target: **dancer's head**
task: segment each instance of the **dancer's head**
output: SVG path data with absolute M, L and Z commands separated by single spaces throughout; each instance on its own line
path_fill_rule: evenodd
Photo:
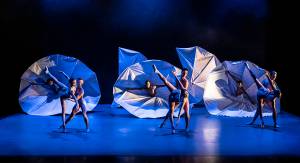
M 151 84 L 152 83 L 148 80 L 145 81 L 145 86 L 146 88 L 150 88 Z
M 244 87 L 242 82 L 243 81 L 239 80 L 237 82 L 237 90 L 236 90 L 238 95 L 239 94 L 241 94 L 238 92 L 243 91 L 244 91 Z
M 77 84 L 78 86 L 82 86 L 84 84 L 84 80 L 82 78 L 78 78 L 77 80 Z
M 243 87 L 242 83 L 243 82 L 239 80 L 238 82 L 237 80 L 237 84 L 239 88 L 242 88 Z
M 69 81 L 70 86 L 76 86 L 76 80 L 74 78 L 70 78 Z
M 181 77 L 187 77 L 188 73 L 188 69 L 187 68 L 183 68 L 182 72 L 181 73 Z
M 47 82 L 48 85 L 53 85 L 54 84 L 54 80 L 50 78 L 48 78 L 46 82 Z
M 277 77 L 277 72 L 275 71 L 270 71 L 269 75 L 270 73 L 270 78 L 271 80 L 275 80 Z

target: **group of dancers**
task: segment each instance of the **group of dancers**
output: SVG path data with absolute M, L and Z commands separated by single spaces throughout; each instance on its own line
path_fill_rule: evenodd
M 154 71 L 162 81 L 163 81 L 164 85 L 154 85 L 148 80 L 146 80 L 144 88 L 131 88 L 127 90 L 138 89 L 143 89 L 147 91 L 152 98 L 156 95 L 156 89 L 160 87 L 166 86 L 169 91 L 169 110 L 163 121 L 159 127 L 163 127 L 167 119 L 170 119 L 172 130 L 172 134 L 176 133 L 175 132 L 174 119 L 174 111 L 180 104 L 177 125 L 179 121 L 182 109 L 184 109 L 185 113 L 185 130 L 189 131 L 190 118 L 189 107 L 190 107 L 189 103 L 188 92 L 189 82 L 187 78 L 188 74 L 188 69 L 184 68 L 182 71 L 180 79 L 178 79 L 174 70 L 172 73 L 176 79 L 177 85 L 175 86 L 168 81 L 166 77 L 161 74 L 155 65 L 152 65 Z M 260 115 L 261 125 L 262 129 L 264 126 L 262 111 L 264 105 L 268 105 L 271 106 L 274 125 L 274 128 L 278 128 L 279 126 L 277 123 L 277 114 L 275 102 L 276 98 L 281 98 L 281 92 L 278 87 L 275 81 L 278 74 L 274 71 L 270 71 L 264 70 L 267 78 L 261 82 L 260 81 L 251 70 L 247 63 L 247 68 L 248 68 L 253 79 L 258 89 L 257 94 L 257 102 L 258 102 L 256 111 L 253 120 L 248 124 L 252 126 Z M 245 90 L 242 81 L 237 80 L 237 87 L 236 96 L 243 94 L 248 95 Z M 256 102 L 250 101 L 254 104 Z
M 155 65 L 152 65 L 153 70 L 164 84 L 162 85 L 155 85 L 150 82 L 150 80 L 146 80 L 144 88 L 131 88 L 126 90 L 139 89 L 144 89 L 150 96 L 155 97 L 156 95 L 156 89 L 160 87 L 167 87 L 169 91 L 169 110 L 163 121 L 160 126 L 161 129 L 169 118 L 172 130 L 172 134 L 176 134 L 176 130 L 174 124 L 174 113 L 175 109 L 179 106 L 178 120 L 177 124 L 179 123 L 182 110 L 184 110 L 185 120 L 185 131 L 188 132 L 190 124 L 190 106 L 188 89 L 189 87 L 189 81 L 187 78 L 189 71 L 185 67 L 181 72 L 180 80 L 177 77 L 175 71 L 171 72 L 176 80 L 176 85 L 174 85 L 170 82 L 167 79 L 157 68 Z M 87 111 L 86 104 L 83 98 L 84 94 L 83 83 L 84 85 L 84 80 L 81 78 L 75 79 L 71 78 L 62 71 L 58 71 L 63 74 L 69 82 L 69 86 L 67 86 L 60 81 L 53 75 L 50 72 L 47 66 L 46 66 L 44 71 L 48 78 L 46 83 L 50 88 L 54 90 L 59 97 L 62 110 L 62 124 L 60 127 L 65 131 L 67 125 L 76 115 L 81 109 L 86 127 L 86 132 L 89 132 L 89 120 L 87 115 Z M 258 102 L 256 112 L 253 119 L 249 124 L 250 125 L 254 124 L 259 115 L 261 122 L 261 127 L 264 127 L 264 124 L 262 112 L 263 106 L 266 104 L 271 106 L 272 110 L 273 119 L 275 128 L 279 127 L 277 123 L 277 114 L 275 102 L 276 98 L 281 97 L 281 93 L 275 81 L 277 74 L 275 71 L 268 72 L 270 71 L 265 70 L 265 72 L 267 79 L 261 82 L 260 81 L 251 70 L 247 64 L 247 68 L 248 68 L 252 77 L 253 78 L 258 89 L 257 94 L 257 100 Z M 66 120 L 66 100 L 72 101 L 75 103 L 73 107 L 72 112 Z M 237 81 L 237 96 L 241 94 L 246 94 L 241 81 Z

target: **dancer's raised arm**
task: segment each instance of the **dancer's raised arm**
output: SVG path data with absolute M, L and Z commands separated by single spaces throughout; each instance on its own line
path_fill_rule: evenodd
M 174 76 L 180 87 L 180 89 L 186 90 L 188 89 L 184 86 L 183 85 L 179 79 L 177 78 L 176 73 L 175 71 L 172 71 L 172 73 Z
M 125 90 L 145 90 L 147 88 L 141 87 L 139 88 L 125 88 Z
M 21 79 L 31 84 L 32 85 L 46 85 L 46 83 L 45 82 L 41 83 L 37 83 L 29 80 L 27 79 Z

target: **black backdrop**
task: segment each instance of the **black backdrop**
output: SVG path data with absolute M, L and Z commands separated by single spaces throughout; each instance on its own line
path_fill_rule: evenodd
M 1 108 L 1 116 L 22 111 L 18 103 L 18 93 L 20 78 L 23 72 L 35 61 L 49 54 L 59 53 L 76 57 L 85 63 L 97 73 L 102 95 L 100 103 L 112 103 L 112 86 L 117 78 L 118 70 L 118 47 L 124 47 L 142 52 L 147 58 L 164 60 L 180 67 L 180 63 L 174 47 L 189 47 L 198 45 L 215 54 L 221 61 L 228 60 L 249 60 L 267 69 L 273 69 L 278 71 L 278 82 L 283 92 L 283 108 L 287 111 L 299 114 L 299 110 L 294 105 L 296 96 L 296 82 L 290 74 L 296 70 L 294 52 L 296 44 L 287 37 L 293 37 L 296 28 L 292 25 L 295 20 L 291 20 L 295 10 L 290 10 L 291 4 L 277 4 L 273 1 L 261 0 L 210 0 L 202 1 L 164 0 L 116 0 L 112 1 L 88 0 L 8 0 L 2 5 L 1 14 L 1 22 L 3 22 L 1 29 L 2 48 L 1 52 L 2 60 L 1 68 L 3 73 L 2 82 L 4 104 Z

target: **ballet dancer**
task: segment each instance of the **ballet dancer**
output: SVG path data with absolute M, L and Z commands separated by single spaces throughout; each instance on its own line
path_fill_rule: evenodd
M 261 121 L 261 125 L 262 129 L 264 127 L 264 123 L 262 113 L 262 109 L 265 103 L 271 105 L 272 111 L 272 115 L 274 124 L 274 128 L 278 128 L 277 119 L 276 102 L 276 98 L 280 98 L 281 96 L 281 92 L 276 84 L 275 80 L 277 76 L 277 74 L 275 71 L 271 71 L 271 73 L 270 74 L 267 70 L 266 73 L 267 79 L 266 79 L 261 82 L 257 79 L 253 72 L 252 72 L 247 63 L 247 66 L 249 70 L 251 75 L 255 81 L 256 84 L 258 88 L 257 97 L 258 104 L 256 112 L 253 119 L 249 124 L 249 125 L 253 125 L 259 114 Z
M 177 82 L 179 85 L 180 89 L 178 89 L 167 80 L 158 70 L 154 64 L 153 66 L 154 71 L 164 83 L 167 88 L 168 88 L 170 92 L 169 97 L 169 105 L 170 109 L 165 118 L 160 126 L 161 127 L 163 127 L 167 119 L 170 118 L 171 125 L 172 129 L 172 134 L 175 134 L 174 119 L 174 111 L 181 101 L 183 102 L 183 105 L 182 105 L 185 111 L 186 131 L 188 131 L 190 118 L 189 111 L 189 104 L 187 88 L 188 88 L 188 81 L 186 78 L 188 71 L 187 69 L 183 69 L 181 79 L 180 81 L 176 76 L 175 71 L 172 71 L 172 73 L 175 77 Z

